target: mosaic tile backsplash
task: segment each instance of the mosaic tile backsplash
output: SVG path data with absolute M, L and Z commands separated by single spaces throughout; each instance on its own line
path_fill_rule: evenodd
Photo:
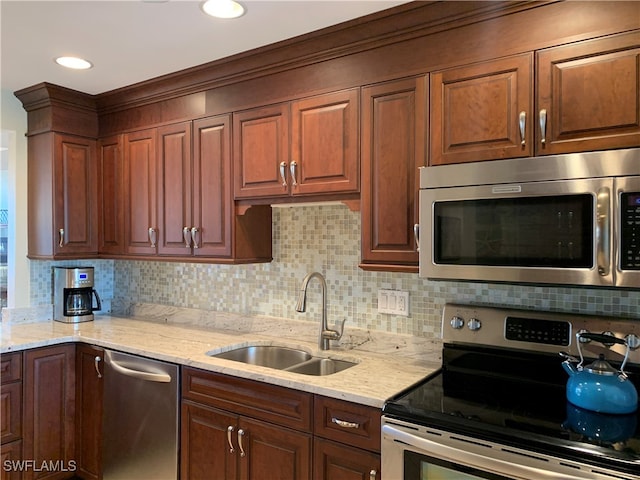
M 326 276 L 329 325 L 344 318 L 347 326 L 427 337 L 439 337 L 442 306 L 448 302 L 469 303 L 576 313 L 640 318 L 640 290 L 623 290 L 432 281 L 420 278 L 415 274 L 362 271 L 358 266 L 360 257 L 360 214 L 342 205 L 331 205 L 273 208 L 273 263 L 245 265 L 230 265 L 110 260 L 72 262 L 31 261 L 31 306 L 51 304 L 52 265 L 95 266 L 96 289 L 112 308 L 114 314 L 124 314 L 132 303 L 147 303 L 236 313 L 318 321 L 321 313 L 320 285 L 315 279 L 309 284 L 306 313 L 296 313 L 294 307 L 302 280 L 307 273 L 318 271 Z M 395 289 L 409 291 L 409 317 L 377 313 L 377 289 Z

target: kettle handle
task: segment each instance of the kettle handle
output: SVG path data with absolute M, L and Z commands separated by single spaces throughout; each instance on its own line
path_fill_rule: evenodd
M 92 288 L 92 292 L 95 297 L 97 303 L 97 307 L 95 308 L 92 307 L 91 310 L 94 311 L 99 311 L 102 309 L 101 305 L 101 301 L 99 296 L 96 290 Z
M 583 338 L 599 342 L 606 346 L 609 346 L 614 344 L 625 345 L 626 347 L 624 358 L 620 367 L 619 376 L 622 379 L 626 379 L 628 375 L 624 372 L 624 368 L 627 362 L 630 351 L 630 346 L 626 339 L 622 339 L 608 334 L 601 334 L 586 332 L 577 332 L 576 336 L 578 351 L 580 355 L 580 362 L 577 368 L 581 370 L 584 360 L 581 348 L 581 339 Z

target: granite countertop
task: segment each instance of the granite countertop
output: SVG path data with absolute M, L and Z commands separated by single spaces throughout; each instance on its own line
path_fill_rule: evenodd
M 136 317 L 97 316 L 94 321 L 75 324 L 66 324 L 49 320 L 11 323 L 3 322 L 0 343 L 0 353 L 5 353 L 67 342 L 81 342 L 211 371 L 287 387 L 375 407 L 382 407 L 386 400 L 437 370 L 441 363 L 441 341 L 406 335 L 389 334 L 346 327 L 340 343 L 332 342 L 331 350 L 321 351 L 317 345 L 318 325 L 314 322 L 277 319 L 269 317 L 250 317 L 231 314 L 210 313 L 205 317 L 192 311 L 146 308 L 143 315 L 136 311 Z M 207 352 L 216 353 L 246 345 L 279 345 L 302 349 L 316 356 L 354 361 L 358 364 L 346 370 L 325 376 L 310 376 L 210 357 Z

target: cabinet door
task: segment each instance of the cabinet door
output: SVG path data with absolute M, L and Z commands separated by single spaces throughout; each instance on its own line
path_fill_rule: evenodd
M 57 462 L 57 468 L 49 470 L 45 469 L 38 471 L 30 469 L 24 472 L 23 476 L 26 480 L 35 479 L 59 479 L 71 477 L 75 458 L 74 438 L 75 393 L 75 347 L 72 344 L 29 350 L 24 353 L 24 417 L 23 458 L 33 460 L 37 466 L 47 462 Z
M 88 345 L 78 345 L 76 353 L 76 450 L 77 471 L 84 480 L 98 480 L 102 478 L 102 423 L 103 401 L 103 367 L 104 353 L 103 349 Z
M 252 419 L 241 417 L 237 434 L 240 453 L 239 464 L 240 480 L 262 480 L 266 478 L 273 480 L 303 480 L 311 478 L 311 435 L 298 432 L 282 427 Z
M 237 417 L 219 410 L 184 401 L 181 407 L 181 438 L 180 479 L 185 480 L 231 480 L 237 477 L 236 465 L 239 453 L 236 449 L 237 445 L 235 438 L 236 433 Z M 229 427 L 235 428 L 233 432 L 229 432 Z M 232 452 L 229 441 L 234 446 Z
M 341 444 L 322 439 L 316 438 L 314 445 L 314 480 L 381 480 L 381 462 L 380 455 L 364 450 L 354 448 Z
M 430 121 L 431 143 L 429 165 L 437 165 L 506 158 L 532 156 L 533 124 L 533 54 L 528 53 L 520 55 L 437 72 L 431 74 L 430 111 Z
M 233 212 L 232 176 L 231 167 L 231 115 L 224 115 L 215 117 L 194 121 L 193 206 L 193 221 L 190 227 L 197 228 L 193 253 L 197 256 L 230 256 L 232 252 L 232 240 L 231 223 Z
M 357 88 L 346 91 L 333 93 L 305 99 L 293 102 L 291 106 L 292 116 L 290 174 L 291 194 L 312 194 L 342 192 L 357 192 L 359 188 L 358 135 L 359 105 Z
M 22 470 L 19 463 L 23 461 L 22 450 L 22 441 L 15 441 L 0 446 L 0 472 L 0 480 L 19 480 L 23 479 Z
M 363 88 L 362 131 L 362 190 L 361 194 L 362 244 L 362 268 L 381 270 L 401 270 L 418 272 L 418 255 L 414 234 L 414 226 L 418 221 L 418 201 L 419 183 L 418 168 L 426 163 L 427 101 L 427 78 L 423 76 Z
M 243 198 L 288 195 L 289 191 L 288 183 L 289 139 L 289 103 L 271 106 L 237 113 L 233 113 L 234 163 L 234 175 L 235 181 L 234 194 L 237 199 Z M 284 179 L 281 174 L 281 165 L 284 161 Z
M 124 216 L 123 193 L 123 154 L 122 135 L 101 139 L 98 144 L 99 158 L 99 246 L 99 252 L 109 254 L 122 254 L 124 247 Z
M 538 129 L 537 148 L 539 154 L 563 153 L 640 146 L 640 46 L 640 30 L 631 33 L 539 51 L 537 55 L 538 114 L 541 118 Z M 546 124 L 543 125 L 542 111 L 546 113 Z
M 125 243 L 126 253 L 133 254 L 155 254 L 157 250 L 158 229 L 157 224 L 156 199 L 156 129 L 151 129 L 125 135 L 124 142 L 125 227 Z
M 22 382 L 13 382 L 2 385 L 0 395 L 0 410 L 2 414 L 0 422 L 1 428 L 0 442 L 5 443 L 21 439 L 21 426 Z
M 190 233 L 192 214 L 192 183 L 191 122 L 185 122 L 179 124 L 160 127 L 157 132 L 158 140 L 157 190 L 158 194 L 158 253 L 164 255 L 191 255 L 190 243 L 185 242 L 184 231 L 185 227 Z
M 55 184 L 54 209 L 54 236 L 58 238 L 54 254 L 98 253 L 98 239 L 97 228 L 98 223 L 97 208 L 96 145 L 95 140 L 73 136 L 56 134 L 54 149 L 54 180 Z

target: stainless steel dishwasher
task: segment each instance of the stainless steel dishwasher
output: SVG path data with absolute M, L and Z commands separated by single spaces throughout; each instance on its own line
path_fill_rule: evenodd
M 177 365 L 114 351 L 105 350 L 103 434 L 103 480 L 176 480 L 178 476 L 178 401 L 179 369 Z

